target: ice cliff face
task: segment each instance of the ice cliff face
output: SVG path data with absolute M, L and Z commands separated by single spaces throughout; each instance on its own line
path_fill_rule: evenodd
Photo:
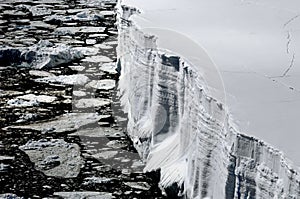
M 157 44 L 157 38 L 142 31 L 130 20 L 130 16 L 137 13 L 136 9 L 119 4 L 118 9 L 119 42 L 118 49 L 118 65 L 121 70 L 119 86 L 121 97 L 121 102 L 128 115 L 128 132 L 134 143 L 136 148 L 147 164 L 145 171 L 161 169 L 161 186 L 167 190 L 175 191 L 177 195 L 188 198 L 300 198 L 300 181 L 299 174 L 292 167 L 279 151 L 260 140 L 240 133 L 232 124 L 225 106 L 207 92 L 201 75 L 196 73 L 196 66 L 188 64 L 188 60 L 184 60 L 180 55 L 171 54 L 161 50 Z

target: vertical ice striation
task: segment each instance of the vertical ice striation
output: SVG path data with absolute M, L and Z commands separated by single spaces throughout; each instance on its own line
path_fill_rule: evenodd
M 144 171 L 161 169 L 161 184 L 163 188 L 173 187 L 179 196 L 190 198 L 248 198 L 300 198 L 300 182 L 299 174 L 283 156 L 281 152 L 273 148 L 261 140 L 242 134 L 233 125 L 225 106 L 207 92 L 203 79 L 194 66 L 179 56 L 159 49 L 156 36 L 147 34 L 140 29 L 130 20 L 130 16 L 139 12 L 134 8 L 125 6 L 118 3 L 118 10 L 119 42 L 118 49 L 118 64 L 121 69 L 121 74 L 119 84 L 122 105 L 128 114 L 128 132 L 138 151 L 147 164 Z

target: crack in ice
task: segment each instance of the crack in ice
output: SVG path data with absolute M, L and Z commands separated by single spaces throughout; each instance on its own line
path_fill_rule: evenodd
M 287 33 L 288 34 L 287 39 L 288 40 L 287 43 L 286 47 L 287 53 L 288 55 L 290 51 L 291 38 L 291 34 L 289 30 Z
M 243 67 L 247 70 L 257 75 L 265 78 L 272 81 L 273 82 L 281 85 L 289 89 L 290 90 L 300 93 L 300 90 L 294 87 L 284 83 L 276 79 L 277 78 L 282 78 L 287 76 L 284 72 L 285 76 L 281 75 L 282 76 L 271 76 L 264 74 L 258 72 L 251 69 L 244 65 Z M 289 68 L 289 69 L 285 70 L 287 71 L 286 74 L 290 70 L 293 65 L 295 58 L 294 59 L 295 55 L 296 54 L 293 54 L 293 58 L 291 62 L 291 64 Z
M 295 61 L 295 52 L 293 55 L 289 66 L 285 71 L 281 77 L 285 77 L 290 70 L 293 66 Z
M 296 19 L 300 16 L 299 14 L 295 16 L 288 20 L 283 26 L 284 28 Z

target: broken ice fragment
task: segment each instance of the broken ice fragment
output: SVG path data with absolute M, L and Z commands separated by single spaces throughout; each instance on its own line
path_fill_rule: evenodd
M 116 151 L 104 151 L 102 152 L 91 155 L 95 158 L 98 159 L 100 158 L 101 159 L 108 159 L 112 158 L 118 154 L 118 152 Z
M 124 184 L 134 189 L 147 190 L 148 190 L 152 187 L 146 182 L 125 182 Z
M 27 154 L 32 162 L 35 163 L 35 169 L 42 171 L 45 175 L 59 177 L 67 178 L 76 177 L 79 173 L 81 167 L 83 163 L 83 160 L 80 154 L 80 148 L 77 144 L 69 143 L 59 139 L 53 139 L 49 141 L 46 140 L 32 141 L 27 142 L 25 145 L 18 147 L 22 150 Z
M 112 199 L 116 197 L 113 197 L 111 193 L 101 192 L 91 192 L 87 191 L 85 192 L 56 192 L 52 195 L 57 196 L 58 196 L 62 198 L 69 199 Z
M 55 30 L 55 34 L 60 35 L 74 35 L 80 33 L 97 33 L 104 32 L 106 28 L 104 27 L 99 27 L 87 26 L 83 26 L 81 27 L 60 27 Z
M 0 48 L 0 61 L 4 64 L 13 64 L 19 66 L 34 68 L 34 69 L 51 68 L 62 64 L 71 62 L 75 60 L 83 57 L 83 54 L 79 51 L 72 48 L 64 44 L 54 44 L 46 40 L 41 40 L 36 44 L 28 48 L 22 48 L 18 49 L 14 48 Z
M 104 79 L 100 80 L 93 80 L 85 86 L 90 87 L 95 89 L 106 90 L 110 90 L 114 88 L 115 88 L 115 81 L 110 79 Z
M 84 58 L 82 61 L 87 62 L 92 62 L 96 63 L 103 62 L 110 62 L 114 61 L 109 58 L 105 56 L 100 55 L 98 56 L 93 56 Z
M 87 98 L 85 99 L 80 99 L 75 102 L 75 107 L 78 108 L 86 108 L 97 107 L 101 107 L 110 105 L 111 102 L 110 101 L 106 99 L 96 98 Z
M 35 101 L 39 103 L 50 103 L 54 102 L 57 98 L 53 96 L 42 95 L 26 94 L 28 95 L 18 96 L 17 99 L 19 99 L 29 101 Z
M 68 132 L 76 130 L 84 126 L 95 123 L 101 119 L 101 116 L 95 113 L 69 113 L 58 117 L 54 118 L 54 120 L 47 121 L 33 124 L 26 125 L 12 126 L 5 127 L 4 129 L 29 129 L 50 133 L 55 133 Z
M 82 74 L 77 74 L 75 75 L 67 75 L 53 76 L 41 78 L 35 79 L 36 82 L 47 83 L 55 83 L 69 85 L 82 85 L 86 84 L 89 80 L 90 79 L 86 76 Z
M 110 63 L 105 63 L 100 66 L 100 70 L 101 70 L 110 74 L 117 74 L 116 67 L 116 63 L 114 62 Z
M 30 70 L 29 73 L 31 76 L 41 77 L 45 77 L 56 76 L 54 74 L 46 71 L 36 70 Z

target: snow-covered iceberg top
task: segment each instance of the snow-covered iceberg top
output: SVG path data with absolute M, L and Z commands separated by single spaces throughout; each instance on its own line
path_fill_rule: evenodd
M 237 130 L 230 117 L 227 108 L 224 104 L 226 100 L 221 77 L 210 69 L 215 66 L 203 50 L 199 55 L 203 56 L 193 61 L 193 52 L 184 55 L 162 48 L 164 42 L 159 42 L 160 38 L 150 34 L 154 30 L 145 30 L 138 26 L 132 14 L 138 14 L 137 9 L 119 3 L 118 8 L 119 43 L 118 48 L 118 66 L 121 71 L 119 86 L 121 97 L 121 102 L 128 115 L 128 132 L 134 143 L 136 148 L 147 164 L 145 171 L 161 169 L 161 185 L 169 194 L 183 195 L 190 198 L 300 198 L 300 182 L 299 174 L 282 154 L 282 153 L 259 139 L 243 134 Z M 179 40 L 174 40 L 175 45 Z

